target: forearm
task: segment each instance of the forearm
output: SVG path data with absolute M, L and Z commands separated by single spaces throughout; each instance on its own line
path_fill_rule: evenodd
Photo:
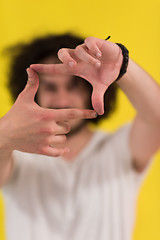
M 5 149 L 2 149 L 0 146 L 0 187 L 2 187 L 7 181 L 11 175 L 13 166 L 13 161 L 12 152 L 9 151 Z
M 130 59 L 129 62 L 127 72 L 121 79 L 117 81 L 118 84 L 127 96 L 143 120 L 150 124 L 154 124 L 155 125 L 160 126 L 160 86 L 155 82 L 151 76 L 147 73 L 139 66 Z
M 6 127 L 3 121 L 1 120 L 4 118 L 1 118 L 0 121 L 0 187 L 2 187 L 6 182 L 10 176 L 12 172 L 13 162 L 12 152 L 13 152 L 11 148 L 10 149 L 10 144 L 7 139 L 8 139 L 7 137 L 8 135 L 6 131 Z

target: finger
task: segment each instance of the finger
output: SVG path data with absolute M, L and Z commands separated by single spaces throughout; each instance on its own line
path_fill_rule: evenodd
M 55 133 L 56 131 L 56 136 L 62 134 L 66 134 L 70 132 L 71 128 L 70 124 L 68 123 L 70 122 L 66 122 L 62 121 L 64 122 L 60 121 L 62 122 L 57 122 L 56 130 Z
M 54 135 L 56 136 L 51 136 L 48 141 L 49 141 L 49 145 L 60 144 L 62 144 L 66 142 L 66 136 L 64 135 Z
M 51 115 L 50 113 L 50 116 L 47 121 L 45 120 L 47 122 L 43 122 L 43 123 L 40 128 L 38 133 L 40 133 L 39 139 L 40 138 L 42 138 L 43 141 L 44 137 L 47 137 L 46 141 L 48 141 L 48 136 L 49 138 L 49 139 L 57 135 L 63 135 L 69 132 L 71 128 L 69 122 L 65 123 L 64 121 L 63 123 L 58 121 L 56 123 L 55 119 L 55 115 L 53 114 Z
M 64 109 L 52 110 L 48 109 L 45 111 L 50 111 L 51 115 L 52 113 L 52 118 L 55 120 L 59 121 L 75 119 L 87 119 L 94 118 L 98 115 L 97 114 L 94 110 L 82 109 Z
M 22 96 L 26 98 L 26 100 L 31 101 L 31 100 L 34 101 L 35 95 L 38 89 L 39 85 L 39 79 L 37 74 L 33 69 L 29 68 L 27 68 L 28 80 L 26 85 L 22 93 L 24 95 Z
M 54 74 L 54 75 L 58 74 L 56 75 L 74 75 L 75 71 L 74 72 L 74 68 L 71 68 L 64 64 L 33 64 L 29 67 L 35 70 L 36 72 L 41 73 L 45 73 L 50 75 Z
M 73 49 L 69 49 L 63 48 L 59 50 L 58 53 L 58 57 L 62 62 L 66 64 L 70 67 L 74 67 L 76 64 L 75 57 L 76 59 L 74 52 L 74 50 Z M 74 55 L 74 59 L 73 57 Z
M 48 156 L 57 157 L 65 154 L 66 153 L 67 153 L 71 150 L 68 148 L 61 148 L 57 149 L 59 148 L 54 148 L 54 146 L 50 145 L 52 146 L 46 146 L 42 149 L 40 154 Z
M 82 45 L 77 46 L 75 50 L 75 53 L 78 58 L 84 62 L 92 65 L 98 68 L 99 67 L 101 66 L 101 62 L 89 54 L 85 45 L 86 44 L 82 44 Z
M 85 44 L 87 47 L 91 52 L 92 53 L 98 58 L 102 56 L 102 52 L 100 50 L 101 45 L 105 42 L 105 40 L 92 37 L 87 37 L 89 38 L 86 38 L 84 42 L 85 42 Z
M 104 94 L 106 90 L 107 87 L 105 86 L 107 85 L 97 84 L 96 88 L 95 86 L 93 87 L 92 98 L 92 104 L 95 111 L 100 115 L 104 114 Z

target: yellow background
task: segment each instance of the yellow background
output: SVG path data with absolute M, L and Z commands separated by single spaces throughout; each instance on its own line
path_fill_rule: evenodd
M 79 1 L 71 0 L 61 0 L 57 1 L 51 0 L 31 0 L 26 1 L 12 0 L 0 0 L 0 51 L 8 46 L 22 41 L 25 42 L 30 40 L 35 37 L 49 33 L 60 33 L 70 31 L 81 35 L 85 37 L 89 36 L 93 36 L 105 39 L 108 35 L 112 36 L 111 41 L 120 42 L 127 46 L 130 51 L 130 56 L 144 68 L 154 77 L 156 81 L 160 83 L 160 69 L 159 65 L 160 45 L 160 29 L 159 25 L 160 21 L 160 0 L 136 0 L 132 1 L 126 0 L 119 1 L 117 0 L 111 1 L 103 0 L 95 1 L 83 0 Z M 160 240 L 160 153 L 154 158 L 156 158 L 148 175 L 141 189 L 138 200 L 137 209 L 137 215 L 133 238 L 135 240 Z M 109 119 L 105 121 L 99 126 L 104 129 L 114 130 L 124 123 L 134 118 L 135 112 L 123 93 L 119 91 L 119 101 L 116 113 Z M 0 79 L 0 94 L 1 98 L 0 105 L 0 116 L 2 116 L 8 111 L 12 104 L 8 91 L 5 86 L 7 80 L 6 71 L 8 67 L 6 60 L 2 54 L 0 54 L 0 68 L 1 72 Z M 4 223 L 4 205 L 2 196 L 0 194 L 0 239 L 5 240 Z

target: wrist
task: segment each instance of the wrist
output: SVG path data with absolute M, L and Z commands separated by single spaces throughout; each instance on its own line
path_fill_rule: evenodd
M 117 78 L 116 80 L 115 78 L 115 81 L 119 80 L 127 71 L 128 64 L 129 58 L 129 52 L 127 48 L 122 44 L 118 43 L 114 43 L 117 45 L 118 45 L 121 50 L 121 54 L 120 55 L 122 58 L 122 60 L 119 74 Z M 110 38 L 111 36 L 108 36 L 105 40 L 111 39 Z
M 1 142 L 1 138 L 0 140 L 0 162 L 2 162 L 3 160 L 3 162 L 11 157 L 12 153 L 12 149 L 5 145 L 5 144 Z
M 6 167 L 12 158 L 12 151 L 13 153 L 12 149 L 8 148 L 5 144 L 1 142 L 1 138 L 0 141 L 0 169 L 2 169 L 6 168 Z
M 120 71 L 118 76 L 116 80 L 116 81 L 120 79 L 127 71 L 128 64 L 129 60 L 129 52 L 127 48 L 123 45 L 119 43 L 116 43 L 119 47 L 121 50 L 121 55 L 122 59 Z
M 8 156 L 12 154 L 12 149 L 11 149 L 7 134 L 5 126 L 3 119 L 2 117 L 0 120 L 0 156 L 3 155 L 8 155 Z

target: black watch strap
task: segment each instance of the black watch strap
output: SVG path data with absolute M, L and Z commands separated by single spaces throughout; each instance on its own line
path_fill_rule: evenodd
M 127 48 L 123 45 L 119 43 L 115 43 L 121 48 L 123 57 L 123 62 L 121 67 L 120 72 L 116 80 L 116 81 L 118 80 L 126 73 L 128 65 L 129 59 L 129 52 Z M 105 40 L 107 40 L 111 37 L 109 35 Z
M 118 80 L 126 73 L 128 65 L 129 59 L 129 52 L 127 48 L 123 45 L 119 43 L 115 43 L 121 48 L 123 57 L 123 62 L 121 67 L 120 72 L 116 80 L 117 81 Z

